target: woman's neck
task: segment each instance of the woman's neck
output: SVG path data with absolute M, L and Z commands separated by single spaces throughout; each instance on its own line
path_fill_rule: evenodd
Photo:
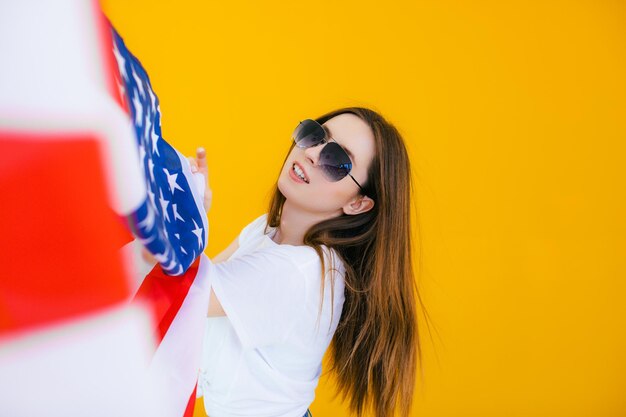
M 306 233 L 312 226 L 333 216 L 328 213 L 314 213 L 303 211 L 301 208 L 294 207 L 287 199 L 282 206 L 280 225 L 272 239 L 277 243 L 298 246 L 304 245 L 303 240 Z

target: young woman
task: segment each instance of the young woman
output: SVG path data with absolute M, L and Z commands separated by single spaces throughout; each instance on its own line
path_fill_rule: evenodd
M 335 110 L 316 119 L 302 121 L 295 129 L 292 144 L 279 175 L 268 211 L 246 226 L 232 244 L 212 260 L 212 290 L 205 335 L 203 363 L 199 381 L 199 395 L 204 396 L 205 409 L 210 417 L 259 416 L 299 417 L 308 413 L 321 372 L 323 354 L 330 347 L 331 370 L 337 379 L 339 392 L 349 403 L 351 411 L 360 417 L 370 406 L 375 417 L 408 416 L 421 357 L 415 304 L 419 299 L 414 279 L 410 220 L 411 184 L 409 158 L 399 132 L 379 114 L 369 109 L 355 107 Z M 205 154 L 199 153 L 197 161 L 192 158 L 192 169 L 207 173 Z

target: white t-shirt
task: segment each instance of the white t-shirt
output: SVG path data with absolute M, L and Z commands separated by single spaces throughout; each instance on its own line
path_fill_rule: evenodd
M 331 273 L 326 273 L 323 309 L 317 325 L 320 300 L 321 262 L 314 249 L 307 246 L 280 245 L 271 240 L 276 228 L 269 228 L 267 236 L 264 231 L 268 214 L 264 214 L 245 227 L 239 235 L 239 248 L 228 260 L 210 266 L 209 277 L 213 289 L 225 312 L 226 317 L 209 317 L 206 324 L 202 363 L 198 386 L 198 396 L 204 396 L 205 410 L 210 417 L 302 417 L 312 402 L 321 371 L 322 358 L 338 325 L 344 301 L 344 266 L 337 255 L 333 256 L 336 270 L 334 291 L 331 291 Z M 324 246 L 326 272 L 331 269 L 330 250 Z M 334 292 L 333 316 L 331 322 L 331 292 Z

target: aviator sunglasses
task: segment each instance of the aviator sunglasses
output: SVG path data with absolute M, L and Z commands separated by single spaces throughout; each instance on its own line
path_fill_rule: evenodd
M 318 164 L 326 178 L 332 182 L 336 182 L 348 176 L 355 182 L 360 189 L 362 194 L 366 195 L 364 189 L 350 173 L 352 166 L 352 162 L 346 151 L 334 139 L 329 137 L 325 128 L 315 120 L 309 119 L 300 122 L 294 131 L 292 136 L 295 143 L 299 148 L 309 148 L 321 144 L 325 144 L 319 155 L 319 160 Z M 333 139 L 333 142 L 328 141 Z

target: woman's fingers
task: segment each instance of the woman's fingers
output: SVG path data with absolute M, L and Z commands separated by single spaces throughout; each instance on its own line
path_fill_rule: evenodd
M 211 206 L 212 198 L 212 191 L 209 184 L 208 165 L 206 157 L 206 150 L 202 147 L 198 147 L 196 151 L 196 158 L 188 157 L 191 168 L 192 173 L 198 173 L 202 174 L 206 182 L 204 194 L 204 201 L 203 201 L 205 209 L 208 212 Z
M 209 181 L 208 165 L 206 157 L 206 152 L 204 148 L 200 147 L 196 150 L 197 155 L 198 171 L 204 175 L 206 179 L 206 187 L 204 197 L 204 206 L 207 213 L 210 209 L 212 201 L 212 190 L 210 186 Z
M 207 184 L 208 182 L 208 166 L 206 156 L 206 152 L 204 148 L 200 147 L 198 147 L 196 153 L 197 151 L 197 155 L 196 159 L 199 171 L 204 174 L 207 179 Z
M 189 161 L 192 173 L 197 173 L 198 171 L 198 164 L 195 158 L 191 157 L 187 157 L 188 161 Z

